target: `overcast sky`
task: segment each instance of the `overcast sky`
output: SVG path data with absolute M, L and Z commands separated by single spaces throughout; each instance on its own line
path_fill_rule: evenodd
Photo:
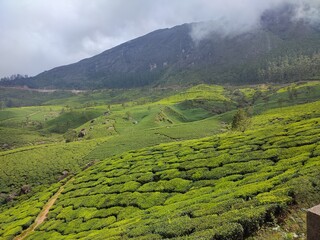
M 188 22 L 194 22 L 210 20 L 223 23 L 223 27 L 232 30 L 254 26 L 264 10 L 285 1 L 302 3 L 307 2 L 319 4 L 320 0 L 267 0 L 263 1 L 257 0 L 0 0 L 0 29 L 1 33 L 0 42 L 0 77 L 18 73 L 23 74 L 34 75 L 57 66 L 75 62 L 87 57 L 92 56 L 119 44 L 157 29 L 161 28 L 170 27 Z M 201 35 L 202 31 L 194 33 Z

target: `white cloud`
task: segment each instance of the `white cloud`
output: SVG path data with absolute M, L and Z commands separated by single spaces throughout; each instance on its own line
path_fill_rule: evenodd
M 285 1 L 282 0 L 270 0 L 266 1 L 248 0 L 124 0 L 33 0 L 0 0 L 0 28 L 1 32 L 0 43 L 0 77 L 18 73 L 33 75 L 57 66 L 74 62 L 99 53 L 114 46 L 157 29 L 190 22 L 214 20 L 214 29 L 221 29 L 227 33 L 234 32 L 240 29 L 250 28 L 255 25 L 262 11 L 271 6 Z M 313 6 L 310 10 L 301 8 L 301 15 L 306 16 L 306 10 L 312 21 L 316 20 L 318 13 Z M 300 3 L 308 2 L 319 7 L 319 0 L 291 0 Z M 213 27 L 209 25 L 197 33 L 205 35 L 207 30 Z
M 293 20 L 303 19 L 312 23 L 320 23 L 320 4 L 319 0 L 271 0 L 265 1 L 243 0 L 236 1 L 234 0 L 224 0 L 222 1 L 212 1 L 209 9 L 213 12 L 210 21 L 194 24 L 191 31 L 191 35 L 194 41 L 198 42 L 216 32 L 225 36 L 233 36 L 237 34 L 249 31 L 256 28 L 260 27 L 260 16 L 268 9 L 279 7 L 284 4 L 290 4 L 295 5 L 295 16 L 293 16 Z

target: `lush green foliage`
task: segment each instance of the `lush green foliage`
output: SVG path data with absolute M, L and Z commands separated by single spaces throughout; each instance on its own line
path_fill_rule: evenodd
M 265 222 L 272 221 L 277 214 L 299 198 L 302 181 L 311 193 L 318 191 L 319 149 L 319 110 L 320 85 L 318 81 L 287 85 L 270 85 L 249 86 L 240 88 L 202 85 L 183 91 L 179 90 L 169 97 L 164 94 L 162 100 L 153 102 L 147 97 L 136 102 L 131 101 L 120 104 L 104 104 L 111 99 L 103 99 L 105 93 L 99 92 L 93 93 L 96 103 L 92 104 L 89 95 L 77 95 L 67 99 L 64 105 L 15 108 L 7 108 L 0 111 L 0 132 L 3 143 L 12 142 L 15 147 L 28 144 L 37 145 L 0 152 L 0 196 L 3 201 L 17 194 L 23 185 L 30 185 L 35 191 L 17 198 L 14 210 L 9 208 L 11 203 L 1 206 L 0 219 L 8 219 L 0 236 L 10 239 L 31 224 L 42 205 L 34 209 L 24 210 L 29 205 L 38 206 L 37 198 L 48 199 L 50 194 L 41 192 L 34 198 L 38 185 L 55 182 L 69 174 L 76 174 L 88 163 L 95 159 L 104 161 L 77 175 L 74 182 L 69 183 L 49 214 L 49 219 L 29 239 L 73 239 L 77 238 L 100 239 L 161 239 L 165 238 L 188 239 L 241 239 L 255 231 Z M 252 120 L 244 132 L 230 131 L 232 120 L 236 113 L 236 107 L 245 107 Z M 73 143 L 62 143 L 62 134 L 50 134 L 55 128 Z M 18 211 L 25 212 L 20 219 L 15 216 Z M 86 135 L 78 137 L 79 132 L 84 129 Z M 139 94 L 135 91 L 129 91 L 128 96 Z M 56 144 L 43 144 L 54 140 Z M 127 96 L 117 96 L 118 100 Z M 187 139 L 199 139 L 186 142 Z M 70 132 L 73 138 L 68 138 Z
M 50 93 L 46 92 L 41 92 L 21 89 L 5 88 L 0 88 L 0 109 L 16 107 L 31 106 L 41 105 L 42 104 L 46 102 L 54 99 L 67 98 L 71 97 L 73 94 L 70 92 L 63 91 L 51 92 Z
M 230 100 L 226 95 L 226 91 L 222 86 L 214 85 L 206 85 L 202 84 L 191 88 L 187 90 L 176 95 L 173 95 L 160 101 L 160 103 L 178 103 L 186 100 L 203 99 L 211 100 L 219 102 L 230 101 Z
M 88 108 L 90 109 L 74 110 L 64 112 L 57 117 L 45 123 L 46 128 L 51 132 L 62 133 L 66 133 L 68 129 L 76 128 L 89 121 L 90 120 L 95 118 L 99 116 L 103 113 L 103 109 L 92 109 Z
M 34 221 L 36 217 L 39 213 L 48 200 L 59 188 L 60 184 L 53 184 L 52 186 L 46 189 L 45 187 L 40 188 L 38 193 L 26 200 L 20 203 L 18 203 L 14 206 L 8 209 L 0 209 L 0 240 L 9 240 L 14 238 L 12 237 L 19 235 L 23 230 L 28 228 Z
M 320 75 L 319 73 L 320 61 L 320 54 L 315 52 L 312 56 L 305 55 L 301 55 L 288 57 L 287 55 L 284 56 L 267 63 L 264 69 L 259 69 L 258 74 L 260 81 L 262 81 L 285 82 L 291 81 L 293 80 L 298 81 L 302 79 L 318 79 Z
M 87 141 L 85 142 L 80 142 L 64 144 L 41 145 L 39 146 L 19 148 L 19 149 L 2 152 L 0 154 L 0 193 L 10 194 L 14 193 L 18 194 L 20 188 L 24 185 L 29 185 L 34 186 L 36 185 L 55 182 L 64 175 L 63 171 L 67 171 L 70 175 L 78 172 L 90 161 L 84 157 L 89 154 L 99 143 L 99 141 Z
M 11 108 L 4 109 L 0 111 L 0 130 L 1 136 L 6 136 L 1 138 L 0 137 L 0 142 L 1 146 L 5 145 L 9 148 L 19 147 L 25 145 L 31 145 L 36 144 L 53 142 L 58 140 L 59 136 L 50 133 L 48 134 L 44 129 L 47 121 L 51 121 L 59 116 L 62 109 L 62 107 L 58 106 L 52 106 L 48 107 L 40 106 L 35 106 L 31 107 Z
M 271 110 L 253 119 L 252 129 L 242 133 L 227 133 L 204 139 L 160 145 L 155 147 L 133 151 L 104 160 L 97 165 L 79 174 L 74 181 L 67 184 L 63 193 L 50 212 L 48 220 L 33 234 L 28 239 L 58 238 L 65 239 L 87 238 L 92 239 L 123 239 L 127 238 L 140 239 L 163 239 L 167 238 L 182 239 L 242 239 L 255 231 L 263 224 L 271 220 L 289 204 L 294 202 L 296 194 L 299 190 L 301 181 L 311 183 L 317 181 L 320 159 L 319 142 L 320 130 L 319 125 L 320 117 L 318 112 L 320 101 L 295 107 Z M 300 113 L 295 115 L 296 110 Z
M 241 108 L 241 109 L 238 110 L 234 116 L 233 119 L 231 126 L 233 130 L 237 130 L 244 131 L 246 130 L 250 122 L 250 120 L 248 114 L 245 110 Z

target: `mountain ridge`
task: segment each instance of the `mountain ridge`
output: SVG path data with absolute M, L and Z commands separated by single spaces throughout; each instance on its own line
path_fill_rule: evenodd
M 274 82 L 285 82 L 301 80 L 292 69 L 300 69 L 302 63 L 300 58 L 308 58 L 310 69 L 305 70 L 304 75 L 307 79 L 320 78 L 320 71 L 316 70 L 320 65 L 320 61 L 313 59 L 320 51 L 320 30 L 305 20 L 293 20 L 294 10 L 289 5 L 279 8 L 266 11 L 260 18 L 260 27 L 249 31 L 234 35 L 226 36 L 213 31 L 200 41 L 196 43 L 191 35 L 192 28 L 202 23 L 183 24 L 170 28 L 157 30 L 112 48 L 92 57 L 81 60 L 75 63 L 54 68 L 39 74 L 32 78 L 1 82 L 0 85 L 25 85 L 31 88 L 93 89 L 106 88 L 131 88 L 147 86 L 180 85 L 191 85 L 201 83 L 225 83 L 232 84 Z M 272 71 L 266 73 L 270 67 Z M 277 69 L 279 65 L 282 69 Z

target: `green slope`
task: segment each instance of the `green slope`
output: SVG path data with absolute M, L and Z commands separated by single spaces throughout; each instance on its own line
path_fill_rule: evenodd
M 230 132 L 203 139 L 166 144 L 125 153 L 105 160 L 77 175 L 74 181 L 67 183 L 64 191 L 49 213 L 49 219 L 27 238 L 29 239 L 168 239 L 244 239 L 268 222 L 273 222 L 278 215 L 301 198 L 300 194 L 308 192 L 309 204 L 314 204 L 318 197 L 320 161 L 320 123 L 319 102 L 271 110 L 253 118 L 251 128 L 244 133 Z
M 8 209 L 0 209 L 0 240 L 7 240 L 12 239 L 16 236 L 20 234 L 23 230 L 27 228 L 32 224 L 43 207 L 51 196 L 58 190 L 61 183 L 57 183 L 50 186 L 51 187 L 45 186 L 38 188 L 39 192 L 33 196 L 19 204 Z
M 311 82 L 285 86 L 281 85 L 272 87 L 265 85 L 244 87 L 237 89 L 218 86 L 199 85 L 175 94 L 153 103 L 136 104 L 132 102 L 110 105 L 110 111 L 106 105 L 73 109 L 60 106 L 40 106 L 17 108 L 10 108 L 0 111 L 0 132 L 2 136 L 0 143 L 16 146 L 35 144 L 39 146 L 5 152 L 0 155 L 0 165 L 4 181 L 1 192 L 8 194 L 26 184 L 38 184 L 50 182 L 58 178 L 64 170 L 73 172 L 92 160 L 101 160 L 107 157 L 127 151 L 168 142 L 174 142 L 211 136 L 229 128 L 226 123 L 230 123 L 235 112 L 231 110 L 242 103 L 253 104 L 252 113 L 257 114 L 262 113 L 271 108 L 302 103 L 319 99 L 320 82 Z M 83 128 L 86 132 L 86 136 L 78 139 L 79 143 L 71 144 L 65 144 L 61 142 L 63 138 L 62 134 L 53 134 L 49 131 L 66 131 L 68 125 L 77 127 L 76 134 Z M 219 108 L 221 102 L 227 102 L 231 104 L 229 109 L 224 109 L 225 113 L 220 114 L 212 110 Z M 201 105 L 181 105 L 188 101 L 196 101 L 201 100 Z M 53 145 L 43 146 L 41 144 L 56 141 L 60 142 Z M 288 93 L 288 91 L 296 91 L 295 96 L 291 99 Z M 36 169 L 40 169 L 44 172 L 43 176 L 37 176 L 41 173 Z M 36 162 L 36 167 L 30 166 L 32 162 Z M 72 152 L 80 157 L 71 156 Z M 268 101 L 264 100 L 267 95 Z M 129 90 L 129 95 L 133 93 Z M 109 114 L 104 114 L 106 110 Z M 88 120 L 85 124 L 81 124 Z
M 67 171 L 67 174 L 73 174 L 78 172 L 88 163 L 93 159 L 85 157 L 102 141 L 87 141 L 85 142 L 78 142 L 65 144 L 63 143 L 21 148 L 0 153 L 0 201 L 3 201 L 7 194 L 19 194 L 20 188 L 24 185 L 29 185 L 32 187 L 43 184 L 48 184 L 56 182 L 64 175 L 63 171 Z
M 185 90 L 174 91 L 170 96 L 160 93 L 155 101 L 150 98 L 144 102 L 127 102 L 122 104 L 100 105 L 88 107 L 85 98 L 77 96 L 84 101 L 74 109 L 61 105 L 38 106 L 18 108 L 8 108 L 0 111 L 0 126 L 3 143 L 12 142 L 15 147 L 30 144 L 38 145 L 0 152 L 1 201 L 6 202 L 26 184 L 34 188 L 30 194 L 14 197 L 16 201 L 0 206 L 0 219 L 5 227 L 0 230 L 0 238 L 10 239 L 30 225 L 40 210 L 25 210 L 37 202 L 39 196 L 44 203 L 52 194 L 43 194 L 37 186 L 57 182 L 62 176 L 64 171 L 74 174 L 79 173 L 85 165 L 93 160 L 104 161 L 77 176 L 73 183 L 69 183 L 53 209 L 48 222 L 43 224 L 31 239 L 36 239 L 43 235 L 47 238 L 74 238 L 103 239 L 104 235 L 114 239 L 133 238 L 184 238 L 196 239 L 200 237 L 207 238 L 237 239 L 251 234 L 267 221 L 275 221 L 274 217 L 294 202 L 300 204 L 305 194 L 311 193 L 304 207 L 315 205 L 318 188 L 319 154 L 319 114 L 320 82 L 307 82 L 287 85 L 268 85 L 246 86 L 240 88 L 202 85 Z M 249 129 L 242 133 L 227 131 L 237 107 L 245 106 L 253 116 Z M 76 132 L 86 128 L 86 135 L 73 143 L 62 143 L 62 134 L 53 135 L 49 132 L 59 128 L 62 133 L 68 128 L 60 128 L 70 120 Z M 103 103 L 105 94 L 92 93 Z M 131 90 L 118 98 L 137 93 Z M 42 144 L 51 141 L 59 141 L 54 144 Z M 18 217 L 16 213 L 21 210 L 24 214 Z M 299 187 L 299 182 L 304 182 L 304 188 Z M 156 146 L 169 141 L 173 143 Z M 200 139 L 185 142 L 188 139 Z M 71 96 L 71 102 L 76 100 Z

